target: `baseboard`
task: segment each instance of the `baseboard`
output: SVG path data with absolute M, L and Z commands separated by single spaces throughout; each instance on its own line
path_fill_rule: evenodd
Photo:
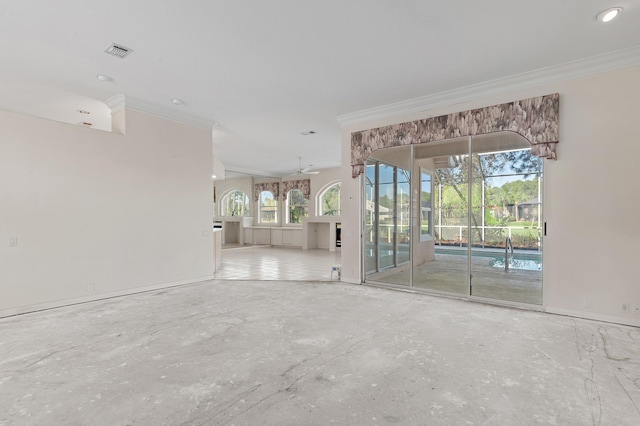
M 213 275 L 209 276 L 152 285 L 131 288 L 110 292 L 95 294 L 74 298 L 55 301 L 0 310 L 0 318 L 8 317 L 18 315 L 79 304 L 112 298 L 140 293 L 162 289 L 190 284 L 206 281 L 215 279 Z
M 573 317 L 604 322 L 640 327 L 640 318 L 622 316 L 618 316 L 588 311 L 546 307 L 545 310 L 548 313 Z

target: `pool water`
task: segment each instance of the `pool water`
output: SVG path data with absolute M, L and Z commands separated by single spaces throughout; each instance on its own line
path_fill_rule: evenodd
M 521 270 L 540 271 L 542 270 L 541 254 L 529 253 L 515 253 L 514 255 L 509 257 L 509 269 Z M 504 263 L 505 259 L 503 254 L 497 255 L 495 251 L 491 252 L 473 251 L 472 257 L 476 258 L 480 257 L 489 258 L 488 266 L 499 269 L 504 269 Z M 436 254 L 461 255 L 466 256 L 467 250 L 445 249 L 436 248 Z
M 523 270 L 540 271 L 542 270 L 542 264 L 540 260 L 528 259 L 522 259 L 515 257 L 509 259 L 509 269 Z M 496 268 L 504 269 L 505 265 L 505 261 L 504 257 L 493 257 L 490 262 L 490 266 Z

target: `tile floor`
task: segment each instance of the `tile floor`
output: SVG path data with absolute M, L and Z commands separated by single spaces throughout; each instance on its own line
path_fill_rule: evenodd
M 304 250 L 297 248 L 292 248 L 261 246 L 246 246 L 223 249 L 222 256 L 222 265 L 214 275 L 214 279 L 235 280 L 265 280 L 326 281 L 331 280 L 331 266 L 340 264 L 341 260 L 340 251 L 331 252 L 325 249 L 314 249 Z M 334 271 L 333 280 L 337 280 L 337 275 Z

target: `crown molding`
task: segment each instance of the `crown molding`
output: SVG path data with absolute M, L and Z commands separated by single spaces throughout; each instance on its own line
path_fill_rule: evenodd
M 279 179 L 279 178 L 284 177 L 276 173 L 261 170 L 244 168 L 230 164 L 225 164 L 225 172 L 232 174 L 237 174 L 255 177 Z
M 171 107 L 163 107 L 147 102 L 135 98 L 127 97 L 127 108 L 153 115 L 166 119 L 182 123 L 209 130 L 211 131 L 216 123 L 216 120 L 208 119 L 190 114 L 188 112 L 178 111 L 181 108 L 186 109 L 188 106 L 183 105 Z
M 511 76 L 425 96 L 341 115 L 336 118 L 342 127 L 353 125 L 375 120 L 391 118 L 397 116 L 426 110 L 458 103 L 471 101 L 494 95 L 508 92 L 606 72 L 633 66 L 640 65 L 640 45 L 634 47 L 615 51 L 607 53 Z
M 112 114 L 118 113 L 119 112 L 125 109 L 125 96 L 122 94 L 118 94 L 113 96 L 105 101 L 104 102 L 110 109 Z

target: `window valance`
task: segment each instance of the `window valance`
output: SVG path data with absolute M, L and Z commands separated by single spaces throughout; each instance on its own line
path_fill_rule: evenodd
M 303 194 L 304 198 L 308 200 L 310 199 L 310 179 L 302 179 L 300 180 L 293 180 L 283 181 L 282 184 L 283 188 L 282 193 L 282 199 L 286 200 L 288 192 L 291 190 L 296 189 L 300 190 Z
M 279 196 L 279 182 L 267 182 L 265 183 L 258 183 L 254 184 L 254 201 L 258 201 L 261 193 L 264 191 L 268 191 L 272 193 L 275 199 L 277 200 Z
M 379 149 L 412 144 L 420 144 L 462 137 L 506 131 L 510 131 L 520 134 L 531 144 L 531 153 L 541 158 L 556 159 L 556 146 L 558 142 L 559 112 L 559 97 L 558 93 L 436 117 L 424 119 L 351 133 L 351 158 L 352 174 L 354 178 L 363 173 L 366 161 L 370 154 Z

